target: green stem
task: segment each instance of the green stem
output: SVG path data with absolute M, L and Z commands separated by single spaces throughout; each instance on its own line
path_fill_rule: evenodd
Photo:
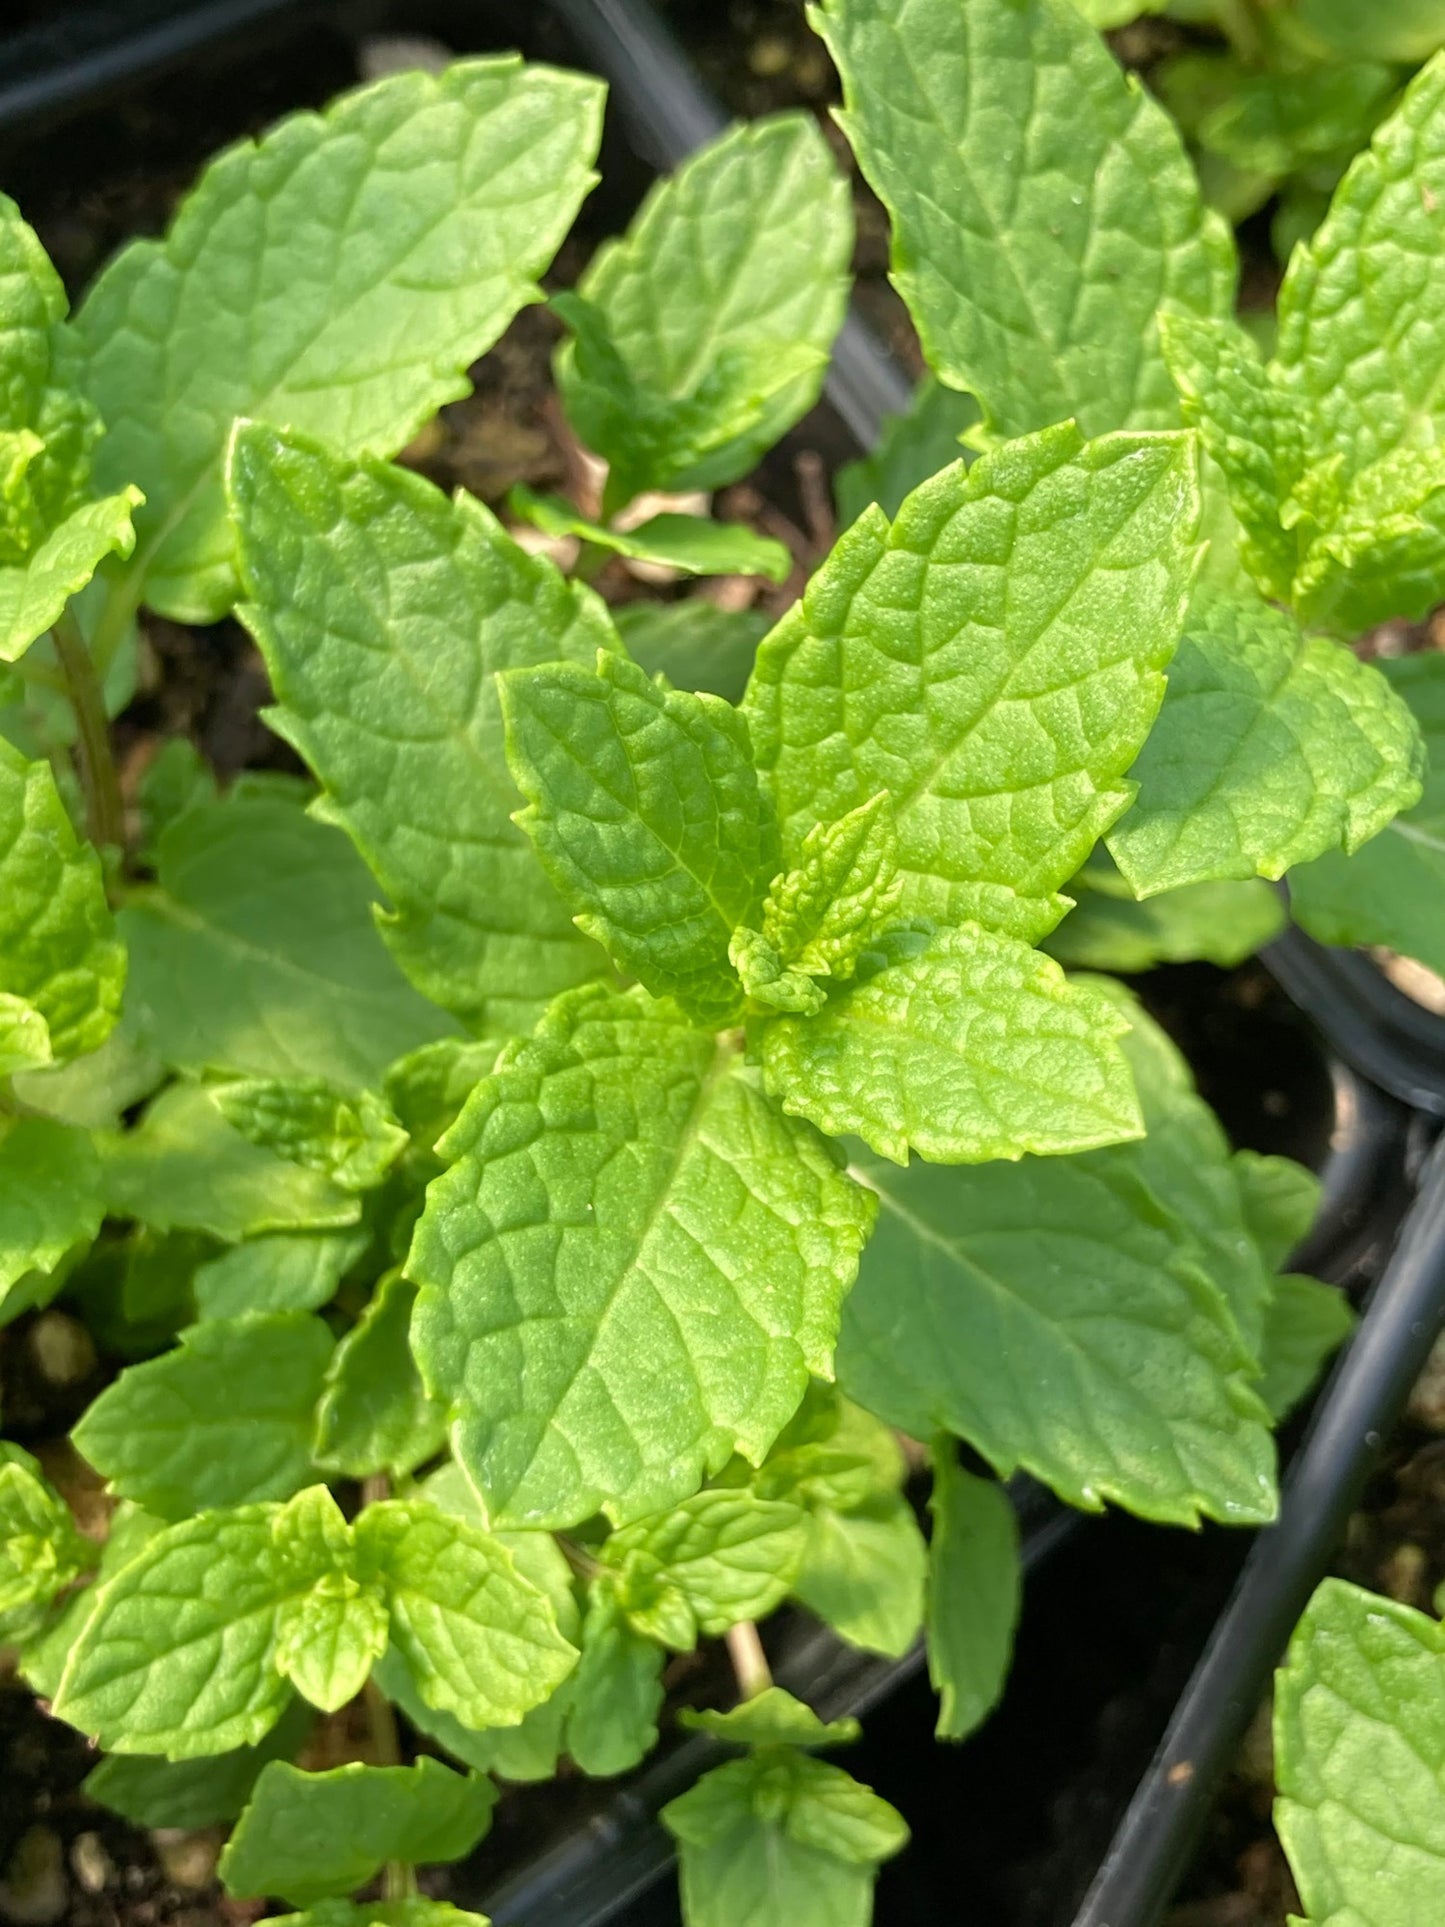
M 81 778 L 85 792 L 90 833 L 97 846 L 125 849 L 125 818 L 118 777 L 112 750 L 102 687 L 91 653 L 72 613 L 67 609 L 55 623 L 52 634 L 77 726 Z
M 368 1679 L 363 1689 L 373 1750 L 378 1766 L 387 1767 L 402 1764 L 402 1758 L 396 1719 L 390 1702 L 374 1680 Z M 383 1889 L 386 1900 L 398 1900 L 413 1897 L 417 1891 L 415 1871 L 411 1864 L 403 1861 L 386 1862 L 383 1872 Z

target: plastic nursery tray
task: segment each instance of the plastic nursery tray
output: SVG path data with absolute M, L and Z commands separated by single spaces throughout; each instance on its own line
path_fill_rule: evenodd
M 1395 987 L 1369 957 L 1359 951 L 1323 946 L 1293 926 L 1261 953 L 1264 962 L 1289 997 L 1315 1021 L 1335 1051 L 1385 1090 L 1435 1117 L 1445 1117 L 1445 1018 L 1430 1012 Z
M 1291 1480 L 1285 1517 L 1249 1558 L 1241 1587 L 1175 1717 L 1165 1749 L 1131 1808 L 1077 1927 L 1147 1927 L 1156 1894 L 1166 1894 L 1187 1854 L 1192 1824 L 1314 1579 L 1363 1472 L 1369 1437 L 1382 1432 L 1432 1334 L 1445 1277 L 1421 1279 L 1445 1233 L 1421 1256 L 1421 1238 L 1445 1213 L 1438 1167 L 1421 1211 L 1375 1298 L 1364 1327 L 1332 1384 Z M 402 6 L 371 0 L 115 0 L 0 40 L 0 138 L 65 117 L 231 43 L 253 51 L 262 28 L 286 59 L 285 35 L 318 16 L 361 31 L 437 31 L 459 19 L 458 45 L 475 44 L 479 21 L 495 21 L 499 36 L 556 59 L 570 53 L 606 76 L 633 149 L 652 169 L 673 165 L 727 122 L 654 12 L 639 0 L 551 0 L 543 9 L 511 0 Z M 628 1781 L 599 1793 L 593 1815 L 540 1847 L 502 1884 L 483 1885 L 480 1860 L 456 1871 L 456 1899 L 490 1914 L 499 1927 L 599 1927 L 605 1922 L 676 1919 L 665 1883 L 674 1855 L 657 1810 L 722 1755 L 715 1741 L 699 1734 L 670 1746 Z M 1389 1201 L 1406 1160 L 1408 1115 L 1342 1064 L 1334 1064 L 1335 1126 L 1320 1218 L 1297 1262 L 1341 1282 L 1365 1269 L 1388 1236 Z M 924 1667 L 921 1647 L 897 1662 L 864 1655 L 798 1616 L 780 1627 L 772 1653 L 777 1677 L 829 1718 L 866 1712 L 905 1695 Z M 858 447 L 872 445 L 884 419 L 907 403 L 909 384 L 862 322 L 851 317 L 838 345 L 826 397 Z M 1290 938 L 1268 959 L 1288 994 L 1307 1011 L 1342 1058 L 1406 1098 L 1423 1103 L 1353 1032 L 1354 992 L 1333 976 L 1307 983 L 1280 958 L 1298 948 Z M 1020 1512 L 1026 1569 L 1036 1569 L 1081 1520 L 1022 1479 L 1010 1487 Z M 962 1920 L 957 1907 L 896 1906 L 893 1869 L 886 1869 L 879 1921 Z M 1193 1766 L 1185 1799 L 1173 1769 L 1183 1757 Z M 1287 1556 L 1262 1554 L 1278 1542 Z

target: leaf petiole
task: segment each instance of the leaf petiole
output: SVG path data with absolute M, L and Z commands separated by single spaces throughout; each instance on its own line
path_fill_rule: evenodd
M 52 633 L 78 730 L 78 747 L 81 777 L 86 799 L 88 824 L 92 839 L 100 848 L 113 847 L 124 851 L 126 839 L 124 809 L 112 750 L 102 685 L 92 654 L 72 612 L 67 608 L 55 622 Z

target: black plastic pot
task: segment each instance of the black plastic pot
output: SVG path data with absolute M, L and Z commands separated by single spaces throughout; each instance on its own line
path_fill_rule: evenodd
M 1374 1299 L 1363 1330 L 1332 1383 L 1290 1480 L 1282 1525 L 1255 1541 L 1240 1588 L 1178 1710 L 1164 1751 L 1139 1792 L 1077 1927 L 1149 1927 L 1182 1865 L 1209 1792 L 1303 1599 L 1325 1562 L 1370 1450 L 1431 1338 L 1445 1290 L 1445 1200 L 1437 1162 L 1429 1191 Z M 163 72 L 241 43 L 250 54 L 260 33 L 276 37 L 278 61 L 298 21 L 343 20 L 351 30 L 445 28 L 449 12 L 476 32 L 476 9 L 453 0 L 395 9 L 378 0 L 119 0 L 65 14 L 62 24 L 0 40 L 0 136 L 52 123 Z M 1328 964 L 1304 970 L 1314 948 L 1288 938 L 1270 950 L 1270 967 L 1344 1061 L 1333 1068 L 1336 1132 L 1325 1170 L 1325 1206 L 1298 1263 L 1340 1283 L 1371 1274 L 1391 1238 L 1411 1127 L 1403 1106 L 1349 1070 L 1349 1064 L 1404 1100 L 1445 1113 L 1445 1052 L 1438 1088 L 1420 1070 L 1421 1048 L 1383 1053 L 1375 1017 L 1362 1017 L 1360 987 L 1333 968 L 1361 961 L 1323 952 Z M 720 1755 L 715 1743 L 698 1735 L 670 1747 L 622 1786 L 598 1788 L 589 1814 L 529 1846 L 521 1872 L 485 1888 L 476 1867 L 460 1870 L 456 1895 L 506 1927 L 580 1927 L 676 1920 L 671 1845 L 656 1812 Z M 652 168 L 673 164 L 725 123 L 668 34 L 641 0 L 553 0 L 542 10 L 521 0 L 492 0 L 501 35 L 551 57 L 574 57 L 604 73 L 636 154 Z M 893 1663 L 856 1653 L 800 1617 L 782 1627 L 772 1654 L 778 1678 L 828 1717 L 872 1711 L 897 1746 L 930 1746 L 921 1650 Z M 931 1882 L 923 1847 L 884 1872 L 879 1923 L 946 1920 L 1001 1927 L 1005 1904 L 993 1896 L 973 1913 L 952 1854 L 954 1782 L 940 1772 L 933 1840 L 944 1883 Z M 905 405 L 910 387 L 863 323 L 849 319 L 828 385 L 828 401 L 856 448 L 872 444 L 885 417 Z M 1029 1569 L 1059 1552 L 1076 1519 L 1026 1480 L 1014 1484 Z M 966 1752 L 1009 1771 L 1043 1746 L 1036 1706 L 1008 1707 Z M 1121 1523 L 1153 1560 L 1162 1561 L 1171 1537 Z M 1220 1532 L 1212 1540 L 1226 1571 L 1240 1560 L 1248 1540 Z M 1068 1914 L 1027 1914 L 1028 1927 L 1061 1924 Z M 1112 1520 L 1075 1539 L 1103 1545 Z M 1064 1880 L 1056 1899 L 1074 1905 Z M 1187 1785 L 1175 1769 L 1188 1757 Z M 1124 1655 L 1140 1671 L 1145 1655 Z

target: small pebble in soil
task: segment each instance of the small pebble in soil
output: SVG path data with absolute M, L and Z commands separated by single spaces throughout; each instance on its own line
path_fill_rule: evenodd
M 1445 1333 L 1435 1342 L 1424 1370 L 1411 1393 L 1407 1409 L 1407 1419 L 1433 1433 L 1445 1433 Z
M 44 1312 L 29 1329 L 29 1346 L 39 1375 L 51 1386 L 64 1387 L 77 1384 L 86 1379 L 95 1368 L 96 1356 L 93 1344 L 83 1325 L 65 1313 L 51 1309 Z
M 87 1893 L 94 1894 L 103 1891 L 115 1870 L 97 1833 L 88 1831 L 76 1836 L 70 1847 L 70 1862 L 76 1880 Z
M 151 1835 L 157 1854 L 167 1876 L 178 1888 L 194 1890 L 207 1886 L 211 1881 L 220 1852 L 221 1838 L 214 1830 L 192 1832 L 173 1829 L 155 1829 Z
M 67 1908 L 69 1891 L 59 1837 L 47 1828 L 33 1825 L 22 1835 L 0 1881 L 0 1918 L 19 1927 L 46 1927 L 62 1918 Z

